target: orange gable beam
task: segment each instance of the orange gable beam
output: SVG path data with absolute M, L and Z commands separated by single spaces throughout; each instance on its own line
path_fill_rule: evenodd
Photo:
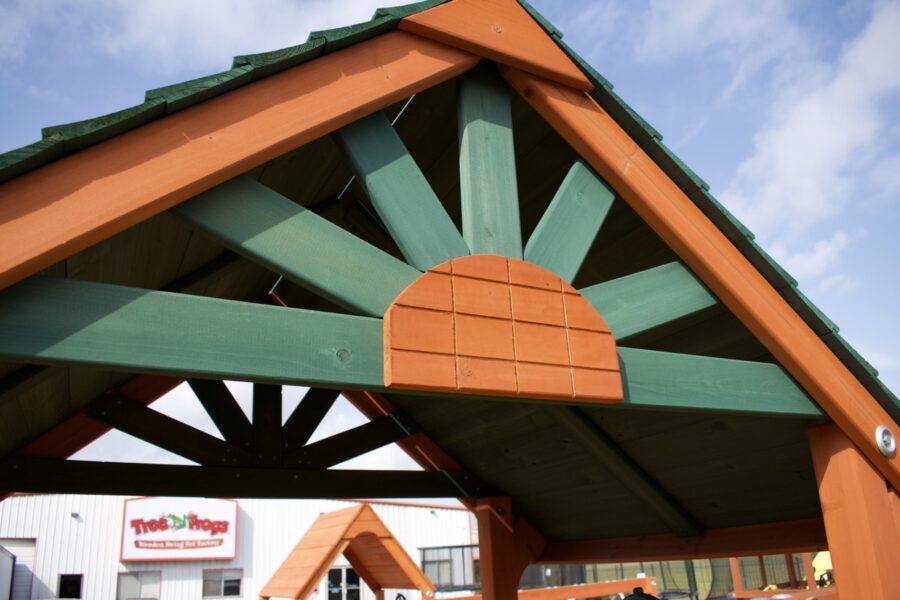
M 900 433 L 893 420 L 838 358 L 724 235 L 604 110 L 588 95 L 515 69 L 503 69 L 505 78 L 615 190 L 691 268 L 720 299 L 758 338 L 784 367 L 844 431 L 896 489 L 900 490 L 900 456 L 885 457 L 875 444 L 876 427 L 885 425 Z
M 568 57 L 553 40 L 515 0 L 452 0 L 447 3 L 405 18 L 399 24 L 399 28 L 485 57 L 497 62 L 530 72 L 578 89 L 591 91 L 594 87 L 584 74 Z
M 0 285 L 1 289 L 199 193 L 367 115 L 471 69 L 479 60 L 477 56 L 396 30 L 272 76 L 118 136 L 0 185 Z

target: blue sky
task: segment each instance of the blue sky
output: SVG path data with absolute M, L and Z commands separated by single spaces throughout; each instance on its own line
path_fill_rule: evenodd
M 565 40 L 612 82 L 620 95 L 665 136 L 665 142 L 709 184 L 717 197 L 755 232 L 758 241 L 800 281 L 801 289 L 841 327 L 841 332 L 880 372 L 888 386 L 900 392 L 900 318 L 894 304 L 900 296 L 900 52 L 900 3 L 856 0 L 655 1 L 641 0 L 533 0 L 533 4 L 565 33 Z M 302 42 L 310 31 L 368 19 L 379 1 L 206 0 L 0 0 L 0 144 L 1 152 L 39 139 L 39 128 L 107 113 L 142 101 L 144 90 L 227 69 L 232 55 L 264 51 Z M 363 421 L 345 407 L 332 415 L 335 429 Z M 179 414 L 186 401 L 173 398 L 170 408 Z M 192 407 L 191 418 L 203 418 L 199 407 Z

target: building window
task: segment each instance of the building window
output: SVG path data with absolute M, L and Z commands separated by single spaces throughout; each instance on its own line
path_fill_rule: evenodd
M 145 571 L 139 572 L 120 573 L 118 576 L 117 589 L 117 600 L 159 600 L 160 596 L 161 578 L 161 571 Z
M 58 597 L 62 599 L 78 599 L 82 598 L 81 592 L 82 586 L 82 574 L 65 574 L 59 576 L 59 588 Z
M 242 595 L 242 569 L 215 569 L 215 570 L 203 570 L 203 598 L 238 597 Z

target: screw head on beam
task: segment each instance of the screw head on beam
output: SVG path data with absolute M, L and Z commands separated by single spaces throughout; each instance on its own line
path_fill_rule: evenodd
M 897 448 L 897 441 L 893 432 L 887 427 L 883 425 L 879 425 L 876 429 L 875 436 L 876 444 L 883 455 L 891 459 L 896 454 Z

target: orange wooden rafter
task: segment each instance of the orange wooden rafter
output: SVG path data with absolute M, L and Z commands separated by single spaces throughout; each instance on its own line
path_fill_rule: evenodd
M 896 529 L 891 501 L 891 491 L 884 479 L 845 434 L 834 423 L 811 428 L 809 432 L 810 447 L 817 479 L 824 520 L 836 581 L 842 590 L 854 597 L 876 600 L 896 599 L 898 594 L 897 569 L 900 564 L 900 538 Z
M 900 434 L 894 421 L 847 368 L 728 239 L 672 181 L 662 170 L 589 95 L 508 67 L 502 71 L 507 80 L 655 231 L 764 345 L 891 482 L 895 489 L 900 489 L 900 456 L 886 457 L 875 446 L 875 430 L 880 425 L 888 425 Z
M 696 536 L 679 536 L 672 534 L 661 534 L 569 542 L 550 542 L 536 561 L 544 563 L 624 562 L 691 559 L 698 558 L 727 558 L 732 556 L 781 554 L 789 552 L 808 552 L 826 549 L 827 544 L 823 522 L 818 518 L 752 525 L 709 529 Z
M 632 592 L 634 588 L 639 587 L 643 588 L 644 592 L 656 595 L 657 591 L 657 582 L 655 577 L 646 577 L 603 582 L 524 590 L 518 591 L 518 600 L 562 600 L 591 598 L 612 596 L 619 597 L 618 594 L 623 593 L 627 594 Z M 478 594 L 468 596 L 454 597 L 454 600 L 482 600 L 483 596 Z
M 485 57 L 499 63 L 515 67 L 578 89 L 591 91 L 594 87 L 582 72 L 516 0 L 452 0 L 446 3 L 405 18 L 398 24 L 399 28 Z
M 402 31 L 393 31 L 266 78 L 115 137 L 0 185 L 0 285 L 1 289 L 199 193 L 365 116 L 473 68 L 479 57 Z

